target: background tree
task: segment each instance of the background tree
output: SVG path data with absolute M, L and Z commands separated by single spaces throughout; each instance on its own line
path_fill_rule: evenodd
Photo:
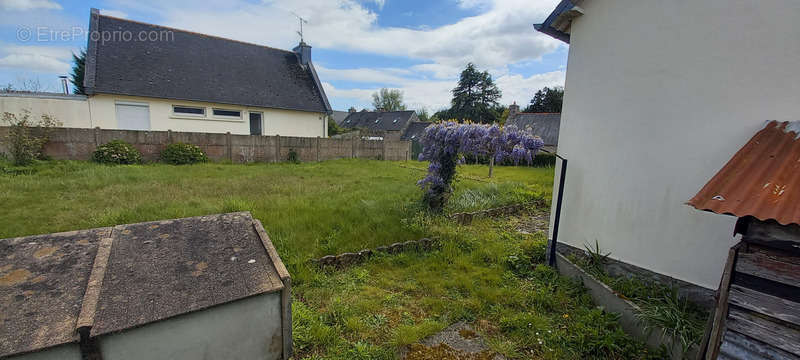
M 452 90 L 453 98 L 451 102 L 451 108 L 449 111 L 450 118 L 457 119 L 461 121 L 469 120 L 480 123 L 493 123 L 497 121 L 500 114 L 498 101 L 501 96 L 501 92 L 494 83 L 488 71 L 479 72 L 473 64 L 469 63 L 461 73 L 458 85 Z
M 373 100 L 372 104 L 375 110 L 392 111 L 403 111 L 407 109 L 403 102 L 403 92 L 397 89 L 391 89 L 383 88 L 372 94 Z
M 430 120 L 430 116 L 427 109 L 428 108 L 422 107 L 417 110 L 416 111 L 417 116 L 421 122 L 426 122 Z
M 73 93 L 85 95 L 84 80 L 85 69 L 86 51 L 82 49 L 79 54 L 73 54 L 73 64 L 71 74 L 71 82 L 73 85 Z
M 38 77 L 36 78 L 30 78 L 18 77 L 15 83 L 9 83 L 1 89 L 0 88 L 0 92 L 10 93 L 13 92 L 31 93 L 44 92 L 50 89 L 46 88 L 48 87 L 43 86 Z
M 545 87 L 537 91 L 534 96 L 529 105 L 525 110 L 527 112 L 543 112 L 560 113 L 562 109 L 563 98 L 564 92 L 564 88 L 559 86 L 551 88 Z
M 355 112 L 358 110 L 353 106 L 351 106 L 348 110 L 348 112 Z
M 332 136 L 342 134 L 346 132 L 346 130 L 338 125 L 333 119 L 334 118 L 329 118 L 328 121 L 328 136 Z

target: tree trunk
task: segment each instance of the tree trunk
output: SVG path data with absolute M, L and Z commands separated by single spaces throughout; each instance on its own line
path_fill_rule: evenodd
M 495 159 L 495 157 L 493 156 L 490 157 L 489 166 L 489 173 L 488 177 L 491 178 L 493 174 L 493 170 Z

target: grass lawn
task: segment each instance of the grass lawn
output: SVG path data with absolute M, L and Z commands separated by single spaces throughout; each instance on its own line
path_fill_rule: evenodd
M 595 307 L 581 286 L 559 276 L 543 264 L 545 233 L 526 234 L 516 230 L 549 209 L 534 209 L 518 216 L 482 219 L 462 227 L 443 217 L 422 212 L 419 202 L 421 191 L 414 183 L 424 175 L 424 163 L 356 160 L 339 160 L 320 163 L 235 165 L 227 164 L 106 166 L 82 162 L 45 162 L 34 166 L 32 175 L 13 175 L 0 171 L 0 238 L 206 214 L 246 210 L 262 221 L 293 277 L 295 358 L 334 359 L 392 359 L 401 348 L 460 320 L 469 321 L 488 340 L 492 349 L 511 358 L 574 359 L 660 358 L 624 334 L 613 316 Z M 486 208 L 514 202 L 542 199 L 550 202 L 553 168 L 496 167 L 494 179 L 487 179 L 487 166 L 469 165 L 459 167 L 459 179 L 447 212 Z M 394 255 L 378 255 L 366 263 L 339 271 L 320 271 L 309 264 L 311 258 L 374 247 L 424 237 L 439 238 L 439 249 L 426 253 L 410 252 Z

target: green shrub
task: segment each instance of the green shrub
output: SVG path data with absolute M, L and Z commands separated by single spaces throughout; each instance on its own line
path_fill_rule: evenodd
M 287 160 L 288 162 L 297 164 L 300 163 L 299 155 L 298 154 L 294 149 L 290 149 L 288 153 Z
M 15 166 L 21 166 L 30 165 L 35 159 L 43 159 L 43 146 L 48 140 L 49 131 L 54 127 L 60 126 L 60 124 L 53 116 L 45 114 L 41 115 L 41 119 L 37 121 L 32 119 L 30 110 L 23 109 L 20 114 L 16 114 L 8 112 L 3 113 L 2 117 L 3 123 L 9 124 L 9 132 L 6 141 Z
M 142 158 L 141 154 L 137 149 L 127 142 L 120 140 L 113 140 L 105 144 L 98 146 L 94 152 L 92 158 L 96 162 L 106 164 L 137 164 L 141 162 Z
M 209 161 L 207 157 L 199 147 L 195 145 L 178 142 L 168 145 L 161 153 L 161 158 L 163 162 L 176 165 L 192 164 Z
M 556 163 L 556 155 L 549 153 L 539 152 L 532 160 L 531 166 L 536 167 L 554 167 Z

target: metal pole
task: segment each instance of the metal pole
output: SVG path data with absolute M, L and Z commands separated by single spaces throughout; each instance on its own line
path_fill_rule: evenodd
M 564 187 L 567 165 L 567 159 L 564 158 L 556 154 L 553 154 L 562 160 L 557 199 L 552 239 L 548 243 L 548 250 L 547 257 L 548 265 L 552 267 L 556 267 L 556 252 L 558 235 L 560 222 L 562 202 L 563 200 Z

